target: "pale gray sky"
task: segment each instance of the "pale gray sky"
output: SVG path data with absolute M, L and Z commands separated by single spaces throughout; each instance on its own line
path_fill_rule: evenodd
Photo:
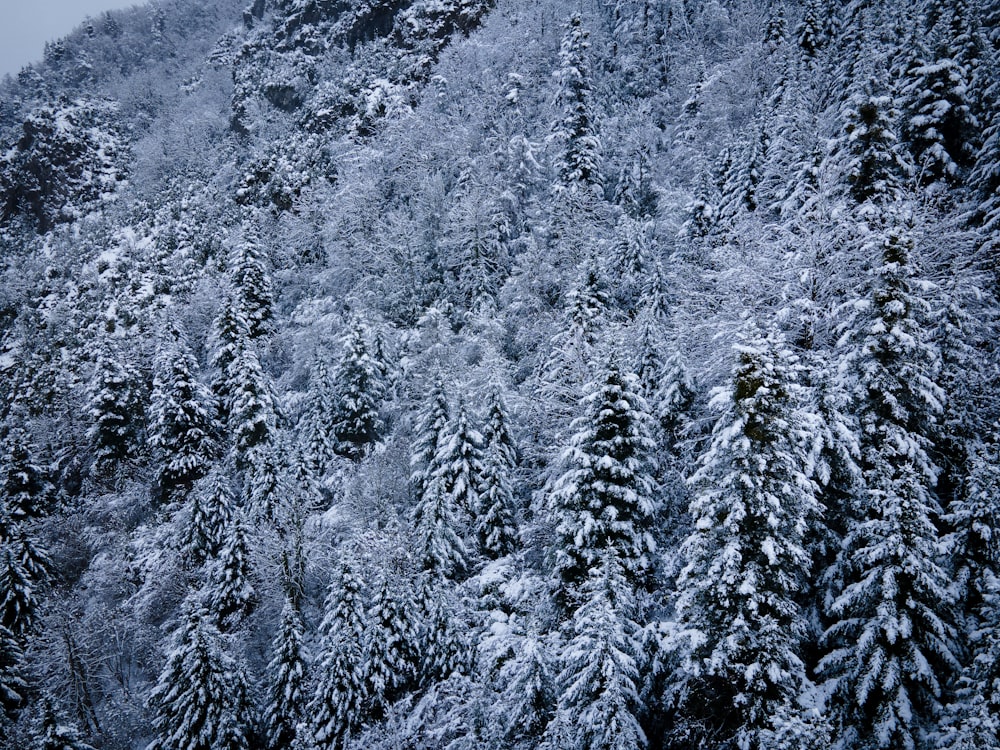
M 88 15 L 94 17 L 106 10 L 128 7 L 142 3 L 138 0 L 0 0 L 0 77 L 7 73 L 16 74 L 24 65 L 41 59 L 45 42 L 65 36 L 84 20 Z

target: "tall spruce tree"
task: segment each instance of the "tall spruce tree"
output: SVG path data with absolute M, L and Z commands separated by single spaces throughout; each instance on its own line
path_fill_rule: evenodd
M 972 165 L 977 145 L 975 140 L 980 127 L 970 105 L 968 85 L 969 71 L 960 61 L 948 29 L 935 24 L 925 45 L 921 46 L 907 71 L 907 78 L 902 93 L 906 100 L 906 116 L 903 133 L 915 161 L 920 182 L 927 185 L 942 181 L 956 185 L 964 176 L 965 170 Z
M 216 557 L 226 542 L 225 531 L 230 526 L 233 513 L 233 498 L 229 478 L 223 468 L 215 468 L 197 484 L 186 500 L 183 513 L 178 516 L 180 523 L 178 543 L 185 560 L 193 567 L 197 567 Z
M 381 434 L 383 426 L 379 411 L 385 388 L 380 368 L 369 352 L 370 345 L 367 339 L 367 329 L 357 320 L 350 328 L 343 340 L 343 355 L 332 382 L 331 426 L 336 439 L 335 452 L 355 460 L 363 457 Z
M 305 721 L 306 697 L 306 673 L 308 657 L 304 644 L 304 626 L 301 615 L 291 598 L 285 601 L 279 626 L 272 643 L 272 657 L 268 665 L 269 684 L 263 719 L 263 732 L 265 745 L 268 750 L 281 750 L 295 746 L 300 724 Z
M 197 380 L 194 358 L 179 329 L 175 325 L 169 331 L 157 360 L 153 389 L 152 422 L 150 430 L 150 444 L 160 452 L 159 485 L 167 500 L 183 497 L 195 482 L 206 474 L 216 453 L 214 438 L 217 426 L 213 418 L 212 398 L 207 389 Z
M 256 603 L 256 592 L 252 583 L 252 574 L 249 547 L 244 523 L 241 513 L 236 513 L 231 516 L 230 522 L 221 529 L 221 542 L 219 552 L 211 572 L 210 583 L 213 611 L 217 618 L 217 625 L 224 632 L 233 628 L 247 616 Z
M 316 689 L 307 710 L 312 737 L 318 747 L 339 750 L 345 747 L 369 713 L 370 705 L 364 647 L 367 636 L 367 618 L 365 605 L 363 601 L 364 587 L 353 560 L 345 556 L 341 561 L 325 602 L 323 620 L 320 626 L 320 652 L 316 670 Z
M 94 464 L 98 473 L 106 475 L 122 462 L 134 456 L 138 447 L 139 434 L 142 417 L 134 385 L 121 361 L 121 354 L 107 344 L 98 355 L 94 375 L 90 385 L 87 409 L 91 424 L 87 434 L 94 450 Z
M 873 239 L 881 238 L 881 261 L 868 299 L 856 306 L 859 311 L 845 340 L 844 371 L 851 379 L 856 410 L 859 415 L 862 483 L 856 502 L 856 517 L 852 519 L 831 579 L 836 582 L 827 612 L 832 622 L 823 637 L 827 652 L 820 662 L 819 672 L 828 682 L 843 744 L 860 748 L 916 748 L 938 714 L 942 688 L 958 669 L 949 582 L 939 563 L 940 537 L 935 523 L 940 510 L 933 490 L 938 472 L 930 457 L 931 438 L 944 396 L 937 382 L 941 359 L 925 323 L 930 310 L 914 260 L 914 242 L 905 229 L 894 226 L 888 216 L 887 226 L 877 226 Z
M 580 14 L 574 13 L 565 26 L 559 54 L 559 66 L 556 72 L 557 85 L 556 104 L 560 111 L 560 118 L 555 126 L 553 135 L 559 149 L 556 157 L 557 187 L 571 192 L 602 185 L 599 159 L 601 145 L 594 122 L 588 52 L 590 46 L 588 30 L 584 26 Z
M 651 419 L 636 376 L 621 370 L 612 362 L 599 377 L 588 385 L 581 402 L 584 414 L 573 422 L 574 432 L 560 458 L 561 474 L 549 492 L 549 509 L 556 533 L 554 553 L 555 570 L 564 596 L 571 600 L 579 594 L 579 587 L 588 580 L 588 572 L 609 554 L 616 559 L 629 583 L 636 586 L 650 572 L 655 545 L 653 537 L 654 494 Z
M 366 666 L 365 675 L 367 693 L 376 716 L 384 715 L 389 706 L 408 689 L 414 686 L 417 673 L 418 654 L 416 647 L 416 639 L 419 631 L 414 604 L 408 590 L 408 580 L 394 582 L 389 575 L 383 575 L 377 586 L 367 615 L 369 628 L 366 633 L 364 658 Z
M 873 76 L 853 86 L 843 115 L 845 136 L 841 148 L 842 168 L 850 195 L 856 203 L 875 202 L 890 202 L 898 196 L 905 168 L 897 150 L 897 138 L 892 124 L 894 116 L 893 99 L 878 79 Z
M 776 331 L 764 335 L 753 331 L 737 347 L 737 358 L 729 385 L 716 389 L 711 403 L 721 412 L 713 428 L 711 443 L 691 481 L 696 493 L 690 507 L 694 527 L 681 548 L 686 562 L 678 579 L 677 611 L 681 627 L 696 634 L 690 654 L 685 655 L 682 680 L 687 698 L 680 707 L 682 722 L 695 715 L 722 740 L 753 747 L 779 710 L 792 704 L 807 679 L 800 651 L 806 623 L 796 601 L 810 569 L 805 543 L 806 526 L 819 518 L 816 488 L 810 476 L 811 420 L 804 414 L 796 360 Z
M 213 616 L 198 604 L 188 604 L 183 621 L 174 637 L 174 644 L 158 680 L 149 697 L 149 706 L 153 713 L 154 740 L 148 745 L 149 750 L 247 750 L 252 722 L 249 699 L 249 687 L 240 665 L 225 651 L 223 638 L 213 624 Z
M 495 559 L 514 550 L 517 540 L 516 511 L 512 485 L 517 458 L 516 446 L 510 430 L 507 409 L 499 386 L 495 384 L 489 390 L 487 410 L 487 420 L 484 432 L 485 446 L 484 467 L 476 527 L 481 549 L 486 556 Z
M 252 339 L 260 338 L 270 333 L 273 325 L 274 307 L 272 283 L 266 267 L 266 257 L 254 219 L 249 219 L 243 222 L 242 240 L 235 244 L 229 258 L 231 278 L 237 311 L 247 322 L 247 334 Z
M 18 639 L 10 629 L 0 625 L 0 710 L 3 716 L 11 721 L 15 720 L 27 699 L 29 686 L 26 679 L 26 673 L 23 649 Z M 4 719 L 0 718 L 0 726 Z
M 581 588 L 581 604 L 574 614 L 569 626 L 570 636 L 560 654 L 561 670 L 557 680 L 560 690 L 555 717 L 549 726 L 546 746 L 558 750 L 638 750 L 647 746 L 647 740 L 637 718 L 639 710 L 638 627 L 636 623 L 634 592 L 621 558 L 609 547 L 591 569 Z

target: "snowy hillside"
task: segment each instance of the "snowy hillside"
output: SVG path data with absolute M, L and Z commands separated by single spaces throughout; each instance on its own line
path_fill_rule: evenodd
M 167 0 L 91 19 L 0 89 L 0 750 L 483 750 L 962 750 L 1000 748 L 1000 274 L 1000 3 L 986 0 L 258 0 Z

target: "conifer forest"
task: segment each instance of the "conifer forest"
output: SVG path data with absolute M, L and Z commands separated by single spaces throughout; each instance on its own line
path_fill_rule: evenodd
M 90 18 L 0 88 L 0 750 L 1000 750 L 1000 3 L 996 0 L 249 0 L 157 0 Z

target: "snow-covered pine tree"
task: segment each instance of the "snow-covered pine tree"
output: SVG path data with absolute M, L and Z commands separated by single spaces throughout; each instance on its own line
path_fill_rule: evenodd
M 37 585 L 25 567 L 20 555 L 13 542 L 6 542 L 0 548 L 0 625 L 19 638 L 23 638 L 31 631 L 35 624 L 39 603 Z
M 822 20 L 823 12 L 821 0 L 807 0 L 803 15 L 795 31 L 797 42 L 802 54 L 809 61 L 813 61 L 825 43 Z
M 418 414 L 410 462 L 411 475 L 410 480 L 418 502 L 423 498 L 431 483 L 433 472 L 432 464 L 437 453 L 449 421 L 449 408 L 447 396 L 441 376 L 437 375 L 434 380 L 431 391 Z
M 513 742 L 515 747 L 535 747 L 551 718 L 557 697 L 557 665 L 545 638 L 538 631 L 530 630 L 516 640 L 517 647 L 511 657 L 503 665 L 500 672 L 503 702 L 500 708 L 506 736 Z
M 48 500 L 47 496 L 50 489 L 42 469 L 33 458 L 29 434 L 22 428 L 13 428 L 6 436 L 0 454 L 0 541 L 6 540 L 10 533 L 10 525 L 42 515 Z
M 660 435 L 664 441 L 664 447 L 670 451 L 674 450 L 685 427 L 686 415 L 695 398 L 695 390 L 679 349 L 667 349 L 665 327 L 654 307 L 645 305 L 634 324 L 638 330 L 638 339 L 636 343 L 635 370 L 651 415 L 658 423 Z
M 553 421 L 555 429 L 560 429 L 574 417 L 582 389 L 593 377 L 594 358 L 609 300 L 605 282 L 598 268 L 597 259 L 591 256 L 577 284 L 567 295 L 564 319 L 561 329 L 551 340 L 551 349 L 540 375 L 540 396 L 549 418 Z
M 638 634 L 639 628 L 634 619 L 636 607 L 633 584 L 620 556 L 609 545 L 589 570 L 580 590 L 581 603 L 569 625 L 570 636 L 560 653 L 559 693 L 555 716 L 549 727 L 546 746 L 558 750 L 639 750 L 647 746 L 647 740 L 637 718 L 639 706 Z
M 223 633 L 233 628 L 247 616 L 256 603 L 256 594 L 252 581 L 250 554 L 242 513 L 236 513 L 231 516 L 230 522 L 220 528 L 220 548 L 211 572 L 210 583 L 212 610 L 217 618 L 217 625 Z
M 280 507 L 287 502 L 286 484 L 283 480 L 283 470 L 288 458 L 280 439 L 266 445 L 255 448 L 250 457 L 249 471 L 244 476 L 243 505 L 247 510 L 251 519 L 261 519 L 271 523 L 278 520 Z
M 266 446 L 275 436 L 277 429 L 277 413 L 270 379 L 263 370 L 254 343 L 249 338 L 239 340 L 227 374 L 229 395 L 228 409 L 228 427 L 236 457 L 241 464 L 247 464 L 255 458 L 251 455 L 256 449 Z
M 197 483 L 185 502 L 183 513 L 178 515 L 181 527 L 178 531 L 178 545 L 186 561 L 193 567 L 197 567 L 216 557 L 225 542 L 225 530 L 230 526 L 233 513 L 233 497 L 228 476 L 221 467 L 216 467 L 205 477 Z
M 402 581 L 395 586 L 389 575 L 383 575 L 375 591 L 375 595 L 367 614 L 368 628 L 365 635 L 364 649 L 366 694 L 369 698 L 372 711 L 377 716 L 382 716 L 393 702 L 414 685 L 417 674 L 418 651 L 416 647 L 418 628 L 415 603 L 408 593 L 408 581 Z
M 333 394 L 334 388 L 325 351 L 318 351 L 314 358 L 310 371 L 306 406 L 298 424 L 299 441 L 303 444 L 306 457 L 314 473 L 318 476 L 324 475 L 336 451 L 336 440 L 333 429 Z
M 183 621 L 174 636 L 174 642 L 164 667 L 149 697 L 148 704 L 153 713 L 154 739 L 147 750 L 247 750 L 252 723 L 248 683 L 240 665 L 225 651 L 223 638 L 213 624 L 213 616 L 198 604 L 189 602 L 183 615 Z
M 811 423 L 803 409 L 796 359 L 776 330 L 765 334 L 753 330 L 736 346 L 737 358 L 729 385 L 715 389 L 711 403 L 720 413 L 713 428 L 711 443 L 690 480 L 696 492 L 690 506 L 694 527 L 681 548 L 686 562 L 678 579 L 677 613 L 681 627 L 696 634 L 683 662 L 681 717 L 697 716 L 715 727 L 705 731 L 726 742 L 749 743 L 770 727 L 770 718 L 796 698 L 807 677 L 800 653 L 806 623 L 796 601 L 810 569 L 804 541 L 807 526 L 819 517 L 815 486 L 810 476 Z
M 480 507 L 480 494 L 484 472 L 483 457 L 484 438 L 480 432 L 470 425 L 468 413 L 464 403 L 460 403 L 454 424 L 449 426 L 441 441 L 434 463 L 433 479 L 440 483 L 441 490 L 449 495 L 449 505 L 460 515 L 467 518 L 478 514 Z
M 160 465 L 157 479 L 166 500 L 183 498 L 195 481 L 206 475 L 217 452 L 213 437 L 217 427 L 213 417 L 214 410 L 210 393 L 196 378 L 194 358 L 178 327 L 172 325 L 157 357 L 151 414 L 150 445 L 160 452 Z
M 920 183 L 928 186 L 941 181 L 957 184 L 973 162 L 977 147 L 975 140 L 980 128 L 970 106 L 968 86 L 969 71 L 956 59 L 956 50 L 947 30 L 935 25 L 931 30 L 926 45 L 922 45 L 908 69 L 902 92 L 906 102 L 906 115 L 902 134 L 912 153 Z
M 510 429 L 508 412 L 499 384 L 493 383 L 488 394 L 486 426 L 484 430 L 485 450 L 479 513 L 476 526 L 481 551 L 489 558 L 496 559 L 513 551 L 517 546 L 517 510 L 513 489 L 514 473 L 517 463 L 517 447 Z
M 231 281 L 235 294 L 237 310 L 247 323 L 247 334 L 252 339 L 257 339 L 271 333 L 274 315 L 273 309 L 274 305 L 272 283 L 266 267 L 265 254 L 256 225 L 256 218 L 244 220 L 242 230 L 242 240 L 235 244 L 229 258 Z
M 263 740 L 267 750 L 282 750 L 295 746 L 299 725 L 305 720 L 306 696 L 306 674 L 308 657 L 304 644 L 304 627 L 301 615 L 292 600 L 288 597 L 284 605 L 279 626 L 272 643 L 272 657 L 267 668 L 269 687 L 263 715 Z
M 0 718 L 0 727 L 4 718 L 14 721 L 27 699 L 29 686 L 26 680 L 23 648 L 14 633 L 0 624 L 0 710 L 3 714 Z
M 231 395 L 230 372 L 239 350 L 249 335 L 249 324 L 240 309 L 234 290 L 229 290 L 224 299 L 219 312 L 214 322 L 211 341 L 212 352 L 210 363 L 215 370 L 211 386 L 219 412 L 217 416 L 220 422 L 227 422 Z
M 506 470 L 513 471 L 517 466 L 517 446 L 510 428 L 510 418 L 507 406 L 500 385 L 494 382 L 490 387 L 487 399 L 487 409 L 486 422 L 483 432 L 486 450 L 493 452 Z
M 84 741 L 79 730 L 71 723 L 59 720 L 50 700 L 46 698 L 43 700 L 42 713 L 37 740 L 37 750 L 95 750 L 92 746 Z
M 654 217 L 658 211 L 658 197 L 651 177 L 650 151 L 646 145 L 636 149 L 621 175 L 615 190 L 615 200 L 633 220 L 642 223 Z
M 363 583 L 350 556 L 344 556 L 341 560 L 324 605 L 324 616 L 320 626 L 320 651 L 315 675 L 316 683 L 315 692 L 307 710 L 310 731 L 317 747 L 333 750 L 342 750 L 370 712 L 370 700 L 367 683 L 368 670 L 364 650 L 368 632 L 366 610 L 363 598 Z
M 385 388 L 380 368 L 370 354 L 366 327 L 358 320 L 351 325 L 343 340 L 343 354 L 333 379 L 330 417 L 332 430 L 336 440 L 335 447 L 336 452 L 355 460 L 361 459 L 378 439 L 384 426 L 379 411 Z
M 913 238 L 886 215 L 872 238 L 881 244 L 881 257 L 869 298 L 854 305 L 859 314 L 848 324 L 842 368 L 853 388 L 854 406 L 859 416 L 862 482 L 856 502 L 857 517 L 851 521 L 836 565 L 829 578 L 835 583 L 827 613 L 832 622 L 823 637 L 826 651 L 817 668 L 828 682 L 834 715 L 844 746 L 904 750 L 920 747 L 923 735 L 939 713 L 941 690 L 958 668 L 949 581 L 938 560 L 941 543 L 935 520 L 940 512 L 933 488 L 939 471 L 930 459 L 931 435 L 945 395 L 937 382 L 941 360 L 925 321 L 931 307 L 923 296 L 928 285 L 917 276 Z
M 91 423 L 87 436 L 93 446 L 95 470 L 100 474 L 108 475 L 123 461 L 132 457 L 136 451 L 142 417 L 132 381 L 122 363 L 121 354 L 107 343 L 98 354 L 94 374 L 90 384 L 87 410 Z
M 898 196 L 905 168 L 897 152 L 896 137 L 892 123 L 895 116 L 892 97 L 875 77 L 870 77 L 862 83 L 853 85 L 843 116 L 845 136 L 840 147 L 841 168 L 849 188 L 849 194 L 859 205 L 868 201 L 884 203 L 892 202 Z
M 430 398 L 418 418 L 418 426 L 411 459 L 411 481 L 418 496 L 413 516 L 422 562 L 427 570 L 450 576 L 464 573 L 468 564 L 468 552 L 464 539 L 464 530 L 467 525 L 463 520 L 468 511 L 455 506 L 453 494 L 446 484 L 447 472 L 451 469 L 443 464 L 444 449 L 450 442 L 447 398 L 439 376 L 435 381 Z
M 480 508 L 476 522 L 476 530 L 479 540 L 480 551 L 489 558 L 497 559 L 513 551 L 517 544 L 517 528 L 514 497 L 511 485 L 511 469 L 507 464 L 499 450 L 493 445 L 487 445 L 480 491 Z
M 968 448 L 969 476 L 957 497 L 950 503 L 945 521 L 953 531 L 947 538 L 959 603 L 964 617 L 962 632 L 967 636 L 967 657 L 944 716 L 940 745 L 948 750 L 997 746 L 1000 735 L 1000 634 L 996 627 L 1000 613 L 1000 510 L 995 499 L 1000 495 L 1000 446 L 996 442 L 1000 427 L 995 425 L 988 441 L 977 441 Z
M 455 595 L 447 581 L 431 573 L 423 575 L 421 597 L 418 608 L 423 616 L 420 630 L 418 674 L 420 685 L 430 685 L 456 674 L 468 673 L 470 649 L 456 615 L 457 605 Z
M 556 157 L 557 189 L 573 192 L 601 186 L 600 156 L 601 144 L 593 119 L 591 99 L 591 82 L 588 58 L 589 32 L 584 26 L 580 14 L 574 13 L 565 25 L 559 53 L 559 66 L 555 74 L 557 84 L 556 103 L 560 116 L 554 128 L 553 135 L 558 151 Z
M 608 553 L 616 559 L 630 585 L 639 585 L 650 571 L 655 547 L 652 525 L 654 513 L 653 442 L 650 436 L 651 419 L 636 376 L 622 370 L 612 361 L 597 379 L 588 384 L 581 402 L 583 414 L 572 423 L 574 433 L 559 460 L 560 475 L 549 492 L 549 511 L 556 530 L 554 564 L 563 599 L 571 601 L 578 595 L 580 586 L 588 580 L 588 574 Z

